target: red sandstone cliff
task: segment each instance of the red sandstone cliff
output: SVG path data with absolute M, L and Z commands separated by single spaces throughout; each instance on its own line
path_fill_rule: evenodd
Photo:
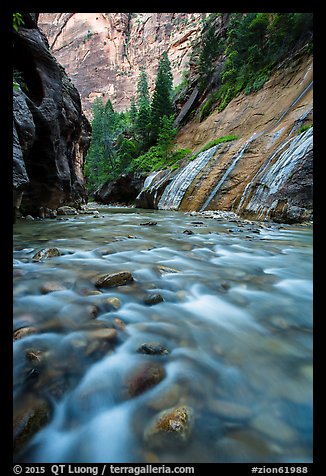
M 89 115 L 95 97 L 102 96 L 105 100 L 110 99 L 115 109 L 119 111 L 129 107 L 131 97 L 135 94 L 140 67 L 145 65 L 150 89 L 153 90 L 159 58 L 164 51 L 168 51 L 174 78 L 174 85 L 181 83 L 182 73 L 186 67 L 192 48 L 192 44 L 199 35 L 202 27 L 201 20 L 205 13 L 40 13 L 38 24 L 48 38 L 53 54 L 65 68 L 81 95 L 85 113 Z

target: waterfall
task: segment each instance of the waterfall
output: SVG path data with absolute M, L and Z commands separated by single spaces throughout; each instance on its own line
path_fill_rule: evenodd
M 237 208 L 237 213 L 239 213 L 243 207 L 244 204 L 250 195 L 252 189 L 255 185 L 259 176 L 261 176 L 283 149 L 288 146 L 293 139 L 292 135 L 298 127 L 298 124 L 302 124 L 305 120 L 307 116 L 311 113 L 312 109 L 313 108 L 309 108 L 296 120 L 286 139 L 282 142 L 270 156 L 268 156 L 266 160 L 251 180 L 246 186 L 243 193 L 239 204 Z M 272 137 L 273 142 L 280 134 L 284 129 L 284 127 L 274 134 L 273 139 Z
M 250 188 L 256 187 L 245 210 L 255 212 L 261 218 L 264 213 L 266 217 L 272 209 L 277 205 L 277 200 L 272 201 L 273 196 L 287 180 L 303 158 L 313 148 L 313 127 L 289 140 L 273 154 L 269 161 L 264 164 L 258 173 L 249 184 Z M 281 153 L 273 165 L 269 166 L 272 159 L 279 153 L 282 148 L 290 143 L 286 150 Z M 248 195 L 248 190 L 245 189 L 243 197 Z M 244 198 L 240 203 L 238 209 L 239 210 L 244 202 Z
M 200 211 L 204 211 L 209 205 L 224 182 L 230 173 L 234 168 L 236 164 L 241 158 L 246 150 L 249 144 L 254 140 L 262 134 L 258 134 L 254 133 L 249 139 L 236 153 L 231 159 L 231 163 L 217 184 L 208 197 L 204 204 L 201 208 Z
M 198 174 L 214 155 L 220 145 L 217 145 L 199 154 L 194 160 L 190 162 L 176 175 L 172 181 L 166 188 L 158 204 L 158 209 L 173 210 L 177 210 L 184 196 L 186 191 Z
M 150 189 L 149 188 L 155 179 L 155 178 L 160 172 L 160 170 L 150 173 L 146 178 L 144 182 L 142 191 L 148 189 Z
M 275 150 L 273 154 L 270 155 L 252 179 L 246 186 L 243 193 L 239 204 L 237 208 L 237 212 L 239 212 L 243 206 L 246 200 L 249 196 L 251 190 L 255 185 L 258 176 L 262 175 L 264 171 L 268 168 L 270 164 L 273 160 L 280 152 L 283 149 L 293 140 L 289 139 L 284 142 Z

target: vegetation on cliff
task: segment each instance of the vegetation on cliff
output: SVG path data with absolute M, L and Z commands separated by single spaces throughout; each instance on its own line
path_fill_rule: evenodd
M 94 101 L 92 127 L 93 131 L 92 142 L 87 158 L 85 173 L 88 191 L 92 192 L 107 180 L 113 180 L 123 173 L 137 170 L 147 172 L 175 164 L 191 151 L 187 149 L 172 151 L 172 144 L 177 132 L 173 125 L 175 116 L 172 97 L 173 81 L 169 59 L 166 52 L 160 58 L 153 96 L 150 98 L 145 68 L 141 68 L 137 87 L 137 99 L 133 98 L 129 110 L 125 112 L 114 112 L 110 99 L 105 105 L 100 97 Z
M 258 90 L 264 85 L 274 68 L 278 64 L 296 48 L 308 42 L 308 47 L 312 48 L 312 13 L 233 13 L 229 15 L 225 29 L 216 29 L 216 22 L 219 14 L 213 13 L 207 19 L 202 34 L 201 42 L 197 49 L 197 68 L 200 75 L 199 86 L 201 93 L 208 89 L 212 90 L 207 100 L 203 105 L 200 112 L 201 121 L 216 107 L 221 111 L 225 108 L 230 101 L 241 92 L 249 94 Z M 214 77 L 217 69 L 218 75 Z
M 203 27 L 200 41 L 193 47 L 193 54 L 189 64 L 189 71 L 185 70 L 182 83 L 173 89 L 173 81 L 170 64 L 167 53 L 163 53 L 158 67 L 154 93 L 150 99 L 145 68 L 141 68 L 137 88 L 137 97 L 132 99 L 129 111 L 119 113 L 114 112 L 110 101 L 105 105 L 99 98 L 94 102 L 93 139 L 87 158 L 86 173 L 88 191 L 91 192 L 108 179 L 114 180 L 122 173 L 133 171 L 149 172 L 159 168 L 178 167 L 179 161 L 192 152 L 187 149 L 173 150 L 173 141 L 177 133 L 174 123 L 176 109 L 173 101 L 186 101 L 197 84 L 199 93 L 198 100 L 189 111 L 188 120 L 197 110 L 200 123 L 215 109 L 222 111 L 234 97 L 241 93 L 248 94 L 258 91 L 266 82 L 276 66 L 302 46 L 306 46 L 309 51 L 312 47 L 312 13 L 234 13 L 228 14 L 212 13 L 203 20 Z

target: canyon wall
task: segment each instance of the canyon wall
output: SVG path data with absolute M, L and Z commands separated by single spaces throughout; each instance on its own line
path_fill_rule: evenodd
M 85 157 L 90 141 L 91 128 L 89 122 L 83 114 L 79 94 L 62 68 L 49 50 L 47 39 L 37 27 L 37 14 L 25 13 L 23 17 L 24 22 L 14 34 L 14 85 L 13 98 L 14 140 L 13 167 L 14 211 L 21 207 L 25 214 L 37 215 L 47 209 L 53 210 L 64 204 L 73 204 L 77 206 L 88 200 L 84 183 L 83 170 Z
M 144 66 L 147 74 L 150 92 L 154 89 L 159 59 L 163 52 L 167 50 L 170 61 L 175 85 L 182 81 L 182 73 L 187 67 L 193 44 L 200 34 L 202 26 L 201 21 L 207 14 L 203 13 L 40 13 L 38 24 L 48 38 L 53 54 L 65 68 L 81 95 L 85 112 L 89 117 L 95 97 L 101 97 L 105 100 L 110 99 L 116 112 L 130 107 L 131 97 L 136 94 L 136 90 L 140 67 Z
M 289 55 L 274 71 L 271 77 L 259 91 L 236 96 L 221 113 L 216 109 L 203 121 L 199 110 L 204 104 L 206 93 L 198 94 L 198 72 L 194 63 L 190 65 L 185 101 L 177 122 L 181 123 L 180 116 L 188 114 L 188 121 L 179 129 L 174 148 L 191 148 L 192 156 L 183 162 L 178 170 L 157 171 L 149 177 L 136 201 L 137 206 L 147 208 L 177 209 L 187 211 L 212 210 L 231 210 L 250 218 L 271 218 L 282 221 L 300 221 L 312 218 L 313 158 L 313 130 L 301 129 L 313 125 L 313 59 L 304 46 Z M 53 53 L 67 69 L 81 93 L 82 100 L 88 115 L 95 96 L 110 99 L 117 111 L 129 108 L 131 96 L 135 95 L 140 66 L 145 66 L 151 90 L 153 89 L 159 57 L 166 49 L 171 63 L 175 85 L 181 82 L 202 28 L 202 19 L 208 14 L 196 13 L 87 13 L 40 13 L 39 25 L 48 36 Z M 230 135 L 237 136 L 235 140 L 221 144 L 204 154 L 199 153 L 209 142 Z M 223 15 L 216 19 L 216 29 L 223 30 L 226 19 Z M 215 66 L 217 77 L 220 67 Z
M 198 155 L 196 159 L 184 163 L 181 169 L 172 171 L 168 170 L 153 174 L 136 200 L 137 206 L 142 207 L 191 211 L 217 210 L 234 211 L 246 217 L 255 219 L 272 218 L 278 221 L 296 222 L 312 218 L 313 202 L 313 127 L 306 128 L 313 125 L 313 65 L 312 56 L 306 54 L 303 49 L 282 63 L 260 91 L 247 95 L 242 94 L 232 100 L 222 112 L 216 110 L 201 123 L 198 112 L 179 132 L 176 141 L 176 147 L 189 148 L 197 154 L 206 143 L 233 134 L 237 139 L 217 145 Z

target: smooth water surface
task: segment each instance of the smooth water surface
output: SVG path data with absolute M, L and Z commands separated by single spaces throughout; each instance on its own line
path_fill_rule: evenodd
M 176 212 L 103 207 L 99 216 L 83 215 L 66 217 L 62 220 L 22 221 L 14 225 L 14 330 L 25 327 L 33 328 L 33 333 L 14 341 L 14 407 L 18 413 L 29 402 L 45 401 L 51 417 L 15 458 L 23 462 L 311 462 L 312 455 L 312 230 L 310 226 L 279 225 L 271 222 L 257 223 L 230 217 L 215 219 Z M 180 406 L 190 407 L 194 418 L 189 432 L 181 444 L 169 444 L 168 438 L 154 446 L 146 436 L 155 416 L 162 410 Z M 136 395 L 130 394 L 130 382 L 142 366 L 149 363 L 159 366 L 164 371 L 164 378 Z M 100 275 L 129 270 L 135 279 L 132 283 L 115 288 L 99 289 L 94 284 Z M 143 343 L 158 343 L 169 352 L 162 355 L 145 354 L 137 351 Z M 31 258 L 44 247 L 57 247 L 61 255 L 36 262 Z M 113 344 L 100 338 L 96 332 L 108 328 L 117 329 L 117 339 Z M 147 301 L 153 294 L 164 298 L 157 302 Z

